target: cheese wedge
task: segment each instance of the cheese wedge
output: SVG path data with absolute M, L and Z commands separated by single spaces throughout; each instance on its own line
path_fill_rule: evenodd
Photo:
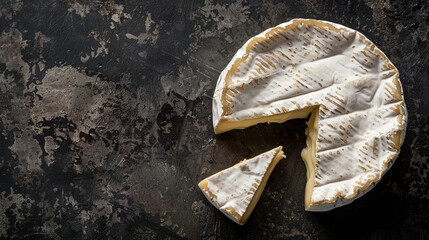
M 407 119 L 407 113 L 398 71 L 385 55 L 369 40 L 359 32 L 338 24 L 308 19 L 296 19 L 267 30 L 249 40 L 236 54 L 219 77 L 213 99 L 213 125 L 217 134 L 234 129 L 242 129 L 259 123 L 272 122 L 280 123 L 291 119 L 312 117 L 308 120 L 307 146 L 301 153 L 307 169 L 307 180 L 305 196 L 305 208 L 309 211 L 325 211 L 351 202 L 372 188 L 381 178 L 397 157 L 404 139 Z
M 242 225 L 246 222 L 257 203 L 271 173 L 279 160 L 285 157 L 281 146 L 276 148 L 248 160 L 244 160 L 237 164 L 227 169 L 221 171 L 203 180 L 198 185 L 206 197 L 213 205 L 224 213 L 228 217 L 238 224 Z

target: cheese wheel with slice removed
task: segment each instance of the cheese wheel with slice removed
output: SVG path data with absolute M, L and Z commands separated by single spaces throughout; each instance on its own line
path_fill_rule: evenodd
M 276 165 L 284 156 L 281 146 L 261 154 L 251 159 L 245 160 L 227 169 L 221 171 L 203 180 L 198 185 L 208 200 L 218 209 L 222 211 L 225 215 L 238 224 L 242 225 L 246 222 L 257 203 L 264 189 L 270 175 Z
M 387 171 L 397 157 L 404 139 L 407 119 L 407 113 L 398 71 L 385 55 L 369 40 L 359 32 L 338 24 L 310 19 L 295 19 L 270 29 L 250 39 L 236 54 L 219 77 L 213 99 L 213 124 L 217 134 L 236 129 L 242 129 L 259 123 L 274 122 L 279 123 L 292 119 L 309 117 L 307 133 L 307 146 L 301 154 L 307 168 L 307 180 L 305 195 L 305 209 L 309 211 L 326 211 L 349 203 L 361 196 L 373 187 Z

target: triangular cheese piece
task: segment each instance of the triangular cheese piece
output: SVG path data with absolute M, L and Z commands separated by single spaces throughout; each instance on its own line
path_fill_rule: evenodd
M 235 222 L 241 225 L 245 223 L 256 205 L 271 173 L 278 161 L 285 157 L 281 146 L 261 154 L 251 159 L 245 160 L 227 169 L 221 171 L 201 181 L 199 186 L 204 194 L 210 202 L 227 216 Z

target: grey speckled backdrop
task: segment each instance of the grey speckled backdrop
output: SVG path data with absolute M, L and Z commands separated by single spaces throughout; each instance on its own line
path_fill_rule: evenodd
M 45 239 L 71 238 L 76 239 L 236 239 L 429 239 L 429 43 L 429 2 L 387 0 L 381 1 L 351 0 L 347 1 L 279 1 L 257 0 L 218 1 L 212 0 L 198 1 L 184 0 L 172 1 L 150 0 L 137 1 L 33 0 L 1 0 L 0 8 L 0 238 Z M 283 124 L 263 125 L 215 136 L 211 123 L 211 100 L 217 77 L 238 49 L 246 40 L 262 31 L 296 17 L 323 19 L 339 23 L 361 31 L 387 54 L 400 71 L 410 117 L 406 139 L 399 158 L 375 189 L 351 205 L 325 213 L 306 213 L 303 207 L 305 168 L 299 154 L 305 144 L 305 120 L 296 120 Z M 287 159 L 279 163 L 248 223 L 244 226 L 235 225 L 207 202 L 196 186 L 200 180 L 247 157 L 253 156 L 280 144 L 286 146 Z

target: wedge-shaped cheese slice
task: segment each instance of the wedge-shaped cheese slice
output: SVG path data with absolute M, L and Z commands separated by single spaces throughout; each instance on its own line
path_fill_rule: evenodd
M 227 216 L 235 222 L 241 225 L 246 222 L 258 201 L 270 175 L 278 161 L 285 157 L 281 146 L 276 148 L 248 160 L 244 160 L 237 164 L 229 168 L 219 172 L 205 179 L 199 183 L 199 187 L 210 202 Z
M 219 78 L 213 100 L 213 122 L 216 134 L 235 129 L 248 127 L 259 123 L 272 122 L 280 123 L 294 118 L 306 118 L 309 114 L 307 146 L 301 154 L 307 168 L 307 181 L 305 197 L 305 209 L 311 211 L 325 211 L 349 203 L 370 189 L 376 184 L 398 156 L 404 138 L 407 119 L 407 113 L 398 71 L 384 54 L 369 40 L 359 32 L 343 26 L 329 22 L 305 19 L 295 19 L 263 32 L 252 38 L 238 51 Z

